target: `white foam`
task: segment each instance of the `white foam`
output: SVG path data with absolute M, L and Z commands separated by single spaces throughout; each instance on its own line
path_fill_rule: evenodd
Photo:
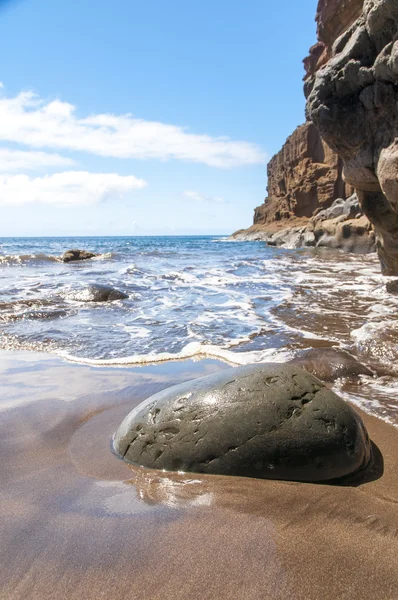
M 125 357 L 106 359 L 96 359 L 72 356 L 62 351 L 58 353 L 61 357 L 71 362 L 96 366 L 128 366 L 150 364 L 154 364 L 163 362 L 180 360 L 206 358 L 218 359 L 232 365 L 241 365 L 266 362 L 285 362 L 294 356 L 291 352 L 274 348 L 258 351 L 242 352 L 236 353 L 218 346 L 202 344 L 198 342 L 191 342 L 184 347 L 179 353 L 150 353 L 142 355 L 137 354 Z

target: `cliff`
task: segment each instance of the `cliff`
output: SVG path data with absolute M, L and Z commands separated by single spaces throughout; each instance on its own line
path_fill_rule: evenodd
M 308 111 L 308 121 L 296 129 L 281 149 L 270 161 L 267 168 L 268 181 L 267 196 L 263 204 L 255 209 L 253 225 L 248 229 L 237 232 L 232 236 L 236 239 L 262 239 L 273 245 L 286 245 L 293 247 L 304 245 L 330 246 L 350 251 L 370 252 L 376 248 L 374 234 L 368 219 L 363 214 L 355 196 L 354 203 L 357 208 L 352 215 L 352 197 L 348 202 L 347 207 L 339 214 L 337 223 L 333 217 L 330 223 L 315 218 L 318 213 L 324 213 L 337 200 L 336 207 L 353 194 L 355 181 L 345 181 L 343 175 L 344 158 L 335 144 L 330 144 L 328 136 L 322 138 L 317 127 L 312 123 L 312 112 Z M 318 41 L 310 50 L 309 56 L 303 61 L 306 73 L 304 85 L 306 96 L 311 94 L 317 74 L 321 74 L 330 62 L 335 52 L 335 40 L 348 35 L 362 11 L 363 0 L 319 0 L 316 17 Z
M 312 123 L 308 122 L 297 128 L 287 140 L 283 147 L 270 161 L 267 168 L 268 184 L 267 189 L 268 195 L 263 205 L 255 209 L 254 224 L 260 225 L 280 221 L 310 218 L 316 211 L 330 206 L 333 200 L 339 197 L 346 198 L 347 190 L 342 178 L 342 161 L 321 139 L 319 133 Z
M 365 0 L 364 2 L 333 0 L 334 9 L 325 10 L 331 2 L 319 2 L 318 15 L 318 27 L 319 41 L 327 50 L 323 60 L 320 55 L 320 48 L 316 51 L 312 50 L 306 62 L 307 74 L 305 85 L 308 117 L 314 122 L 324 140 L 343 160 L 345 180 L 357 190 L 361 207 L 375 228 L 378 252 L 383 273 L 387 275 L 398 275 L 398 36 L 398 0 Z M 351 5 L 350 17 L 347 22 L 348 28 L 336 39 L 341 30 L 329 36 L 334 27 L 330 24 L 340 17 L 342 5 Z

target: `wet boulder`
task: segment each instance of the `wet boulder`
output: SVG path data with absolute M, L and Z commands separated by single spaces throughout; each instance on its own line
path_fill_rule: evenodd
M 61 261 L 66 263 L 76 261 L 84 260 L 92 258 L 99 255 L 85 250 L 76 249 L 72 249 L 65 252 L 61 257 Z
M 151 397 L 134 409 L 121 424 L 114 437 L 114 450 L 128 462 L 145 467 L 165 470 L 316 482 L 339 478 L 366 467 L 370 461 L 371 451 L 370 441 L 361 419 L 347 403 L 322 384 L 319 380 L 299 367 L 279 364 L 262 364 L 230 369 L 167 389 Z
M 373 372 L 367 367 L 346 351 L 330 348 L 313 348 L 303 352 L 297 357 L 293 359 L 290 363 L 299 366 L 308 371 L 323 381 L 331 382 L 341 377 L 357 377 L 361 375 L 373 376 Z
M 99 284 L 92 284 L 84 289 L 78 292 L 73 295 L 73 299 L 78 301 L 85 302 L 106 302 L 124 299 L 128 298 L 127 294 L 110 286 Z

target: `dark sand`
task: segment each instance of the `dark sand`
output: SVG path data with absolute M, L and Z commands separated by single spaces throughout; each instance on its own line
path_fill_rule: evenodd
M 129 410 L 147 396 L 171 384 L 226 368 L 222 363 L 208 360 L 135 368 L 95 368 L 70 364 L 46 355 L 1 352 L 0 357 L 1 390 L 0 399 L 1 502 L 0 507 L 0 599 L 44 599 L 201 599 L 398 600 L 398 430 L 374 418 L 363 415 L 372 438 L 385 458 L 383 475 L 380 461 L 368 476 L 369 482 L 354 486 L 318 485 L 187 474 L 169 474 L 129 467 L 110 453 L 110 437 Z

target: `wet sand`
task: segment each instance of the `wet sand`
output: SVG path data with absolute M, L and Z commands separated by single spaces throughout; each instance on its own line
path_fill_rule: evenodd
M 110 438 L 123 417 L 141 400 L 169 385 L 219 370 L 227 366 L 214 360 L 190 361 L 138 368 L 97 368 L 72 364 L 50 356 L 24 352 L 0 352 L 0 457 L 1 498 L 0 509 L 0 597 L 6 599 L 146 599 L 203 599 L 396 600 L 398 596 L 398 429 L 362 413 L 372 439 L 383 456 L 384 473 L 380 459 L 366 481 L 343 486 L 306 484 L 227 477 L 164 473 L 129 467 L 110 453 Z

